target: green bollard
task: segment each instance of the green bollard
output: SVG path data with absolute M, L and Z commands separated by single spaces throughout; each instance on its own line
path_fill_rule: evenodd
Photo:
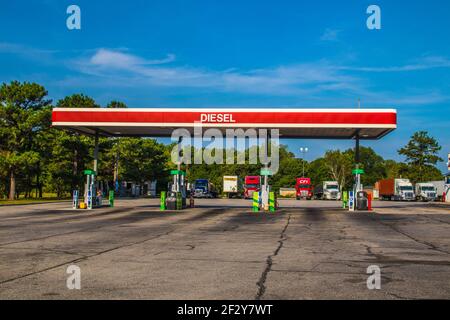
M 275 192 L 269 192 L 269 210 L 270 212 L 274 212 L 276 211 L 275 202 Z
M 254 212 L 258 212 L 259 210 L 259 193 L 257 192 L 253 192 L 253 198 L 252 211 Z
M 109 205 L 110 207 L 114 207 L 114 190 L 110 190 L 109 193 Z
M 343 191 L 342 199 L 343 201 L 343 209 L 346 209 L 348 204 L 348 193 L 347 191 Z
M 178 210 L 182 210 L 182 196 L 181 192 L 177 192 L 176 197 L 176 209 Z
M 166 193 L 165 191 L 161 191 L 160 204 L 160 209 L 161 211 L 165 211 L 166 209 Z

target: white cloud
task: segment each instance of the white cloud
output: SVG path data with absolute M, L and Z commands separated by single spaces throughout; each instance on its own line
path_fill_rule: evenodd
M 4 42 L 0 42 L 0 53 L 10 54 L 17 55 L 23 58 L 35 61 L 42 63 L 48 63 L 52 61 L 54 54 L 58 52 L 54 50 L 45 50 L 18 44 Z
M 344 66 L 340 68 L 343 70 L 355 71 L 368 72 L 398 72 L 419 71 L 437 68 L 450 68 L 450 60 L 444 57 L 434 56 L 429 56 L 417 60 L 412 63 L 401 66 L 375 67 L 354 67 Z
M 169 53 L 166 58 L 158 60 L 146 60 L 136 56 L 119 51 L 115 51 L 106 49 L 98 49 L 95 53 L 90 59 L 90 63 L 95 66 L 102 66 L 110 68 L 133 68 L 141 66 L 150 65 L 155 65 L 169 63 L 175 61 L 175 55 Z
M 334 91 L 343 89 L 356 90 L 358 81 L 356 77 L 341 74 L 336 68 L 325 61 L 261 69 L 243 70 L 232 69 L 219 71 L 183 66 L 168 66 L 163 64 L 174 61 L 174 55 L 169 55 L 163 60 L 146 60 L 138 56 L 119 51 L 103 49 L 99 49 L 90 57 L 79 60 L 74 64 L 78 71 L 86 74 L 111 78 L 116 77 L 122 84 L 125 77 L 128 82 L 137 82 L 157 86 L 214 88 L 215 90 L 276 95 L 297 94 L 309 94 L 320 91 Z
M 370 83 L 363 78 L 350 74 L 344 71 L 370 71 L 371 68 L 355 68 L 332 64 L 325 60 L 309 63 L 248 70 L 231 69 L 220 71 L 185 66 L 167 65 L 165 63 L 174 61 L 174 56 L 168 55 L 166 59 L 158 60 L 147 60 L 140 57 L 126 52 L 115 50 L 99 49 L 90 57 L 78 61 L 76 65 L 77 70 L 85 74 L 101 77 L 111 86 L 138 86 L 190 88 L 199 88 L 217 91 L 276 96 L 295 96 L 310 100 L 318 99 L 324 103 L 336 101 L 343 97 L 354 99 L 361 97 L 365 101 L 373 105 L 385 105 L 396 106 L 407 105 L 412 106 L 432 104 L 448 101 L 450 97 L 435 90 L 424 92 L 404 92 L 400 94 L 370 89 Z M 444 58 L 436 57 L 423 58 L 415 67 L 409 66 L 384 68 L 388 70 L 418 70 L 420 66 L 429 68 L 434 67 L 445 67 L 449 61 Z M 374 72 L 382 72 L 375 68 Z
M 362 77 L 365 73 L 376 72 L 405 72 L 450 67 L 450 60 L 444 57 L 428 56 L 402 66 L 384 67 L 356 67 L 333 63 L 327 60 L 320 60 L 314 62 L 246 70 L 235 69 L 213 70 L 204 68 L 187 66 L 176 63 L 175 55 L 169 54 L 160 59 L 149 59 L 132 54 L 126 49 L 96 49 L 69 52 L 73 56 L 78 54 L 78 58 L 63 60 L 56 54 L 60 51 L 43 50 L 16 44 L 0 43 L 0 53 L 16 54 L 24 58 L 49 64 L 66 66 L 77 72 L 62 80 L 53 80 L 63 86 L 70 85 L 84 87 L 108 87 L 162 88 L 199 89 L 215 92 L 228 92 L 270 96 L 282 96 L 325 104 L 334 104 L 344 101 L 348 103 L 360 97 L 366 104 L 395 106 L 406 105 L 414 106 L 440 103 L 450 101 L 449 96 L 441 93 L 439 89 L 433 88 L 387 92 L 376 89 L 368 78 Z
M 449 101 L 450 97 L 439 92 L 435 90 L 433 90 L 423 93 L 407 93 L 403 95 L 399 95 L 394 93 L 378 92 L 372 92 L 364 95 L 365 99 L 369 100 L 373 103 L 388 103 L 394 106 L 412 106 L 429 105 L 441 103 Z
M 329 41 L 333 42 L 338 41 L 338 37 L 341 32 L 341 30 L 333 29 L 329 29 L 327 28 L 324 32 L 320 38 L 321 41 Z

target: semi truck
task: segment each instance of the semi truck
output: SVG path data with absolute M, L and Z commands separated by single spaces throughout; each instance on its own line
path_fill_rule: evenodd
M 445 182 L 444 180 L 441 180 L 437 181 L 432 181 L 426 182 L 433 185 L 436 191 L 436 200 L 441 201 L 442 201 L 443 195 L 445 191 Z
M 381 200 L 406 201 L 415 201 L 415 196 L 413 186 L 409 179 L 396 179 L 390 178 L 392 179 L 383 179 L 378 182 L 379 188 L 379 196 Z
M 341 194 L 339 186 L 339 183 L 336 181 L 323 181 L 321 184 L 317 185 L 314 189 L 314 195 L 316 199 L 329 200 L 340 200 L 341 198 Z
M 415 190 L 416 200 L 421 201 L 434 201 L 436 200 L 438 196 L 437 189 L 431 182 L 426 182 L 424 183 L 416 183 L 415 188 Z
M 245 177 L 244 188 L 244 198 L 247 199 L 252 198 L 254 192 L 259 192 L 261 188 L 261 177 L 259 176 L 247 176 Z
M 446 197 L 444 200 L 444 202 L 450 202 L 450 173 L 449 173 L 445 176 L 444 193 Z M 449 165 L 450 163 L 450 154 L 449 156 Z
M 448 175 L 445 175 L 443 180 L 428 182 L 435 186 L 437 194 L 437 199 L 440 201 L 446 202 L 450 202 L 450 174 L 446 174 Z
M 196 198 L 217 198 L 217 192 L 215 189 L 214 184 L 210 183 L 208 179 L 198 179 L 194 181 L 193 190 L 193 196 Z
M 228 198 L 238 197 L 240 193 L 239 179 L 238 176 L 224 176 L 223 179 L 223 193 L 225 193 Z
M 309 178 L 297 178 L 295 187 L 296 193 L 296 198 L 297 200 L 304 199 L 311 200 L 313 196 L 313 189 L 311 183 L 311 179 Z

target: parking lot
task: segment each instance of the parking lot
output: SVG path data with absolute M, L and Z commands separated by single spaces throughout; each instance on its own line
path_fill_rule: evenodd
M 373 212 L 350 213 L 339 208 L 340 203 L 332 201 L 308 201 L 280 200 L 281 209 L 274 213 L 251 213 L 251 201 L 212 199 L 196 200 L 196 208 L 178 212 L 159 212 L 159 199 L 139 199 L 135 200 L 118 200 L 114 208 L 106 207 L 90 211 L 70 209 L 70 202 L 60 203 L 0 207 L 0 299 L 225 299 L 393 299 L 450 298 L 450 206 L 442 203 L 421 203 L 375 202 Z M 81 268 L 81 290 L 69 290 L 66 285 L 68 266 L 74 264 Z M 373 264 L 381 268 L 381 290 L 367 289 L 367 268 Z

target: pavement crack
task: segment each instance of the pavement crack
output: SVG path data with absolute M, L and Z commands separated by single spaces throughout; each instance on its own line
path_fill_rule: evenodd
M 435 222 L 443 223 L 446 224 L 450 224 L 450 222 L 439 219 L 432 217 L 431 217 L 427 215 L 422 216 L 424 217 Z
M 273 254 L 269 255 L 266 260 L 266 266 L 260 277 L 260 278 L 257 283 L 256 283 L 258 287 L 258 291 L 255 297 L 255 300 L 261 300 L 266 290 L 266 285 L 265 285 L 267 278 L 268 275 L 272 269 L 273 261 L 273 257 L 277 256 L 284 244 L 284 242 L 287 238 L 285 234 L 288 227 L 290 223 L 291 215 L 289 215 L 286 223 L 283 229 L 280 234 L 279 240 L 278 241 L 278 245 Z
M 396 294 L 389 292 L 387 292 L 388 295 L 396 299 L 401 300 L 420 300 L 418 299 L 408 297 L 406 297 Z
M 190 225 L 189 221 L 202 220 L 206 220 L 210 217 L 212 212 L 217 213 L 212 216 L 217 217 L 219 213 L 223 212 L 225 209 L 213 209 L 205 212 L 201 214 L 195 215 L 181 220 L 178 228 L 176 227 L 166 232 L 148 238 L 103 250 L 93 254 L 84 256 L 55 265 L 42 269 L 1 281 L 0 280 L 0 285 L 31 276 L 38 274 L 61 267 L 66 265 L 75 263 L 87 260 L 91 258 L 120 249 L 137 245 L 166 236 L 178 230 L 182 229 L 184 225 Z M 125 224 L 129 224 L 129 221 L 125 222 L 107 226 L 103 225 L 65 233 L 63 234 L 72 234 L 89 230 L 94 230 L 102 228 L 111 227 L 109 226 L 116 227 Z M 0 247 L 15 243 L 31 242 L 37 239 L 27 239 L 29 240 L 19 241 L 15 242 L 6 244 L 0 244 Z M 51 235 L 41 238 L 43 239 L 50 238 L 61 234 L 56 235 Z M 187 250 L 192 250 L 195 248 L 189 249 Z
M 71 264 L 83 261 L 112 251 L 140 244 L 168 235 L 175 230 L 171 230 L 161 234 L 148 238 L 142 240 L 111 248 L 98 252 L 94 254 L 88 255 L 81 257 L 55 265 L 39 270 L 25 274 L 12 278 L 0 281 L 0 285 L 24 278 L 41 273 L 61 267 L 65 265 Z
M 432 250 L 449 255 L 450 253 L 450 252 L 442 249 L 432 243 L 416 238 L 409 234 L 401 230 L 397 227 L 389 223 L 384 223 L 378 220 L 375 220 L 381 224 L 390 228 L 396 232 L 420 244 L 427 246 Z

